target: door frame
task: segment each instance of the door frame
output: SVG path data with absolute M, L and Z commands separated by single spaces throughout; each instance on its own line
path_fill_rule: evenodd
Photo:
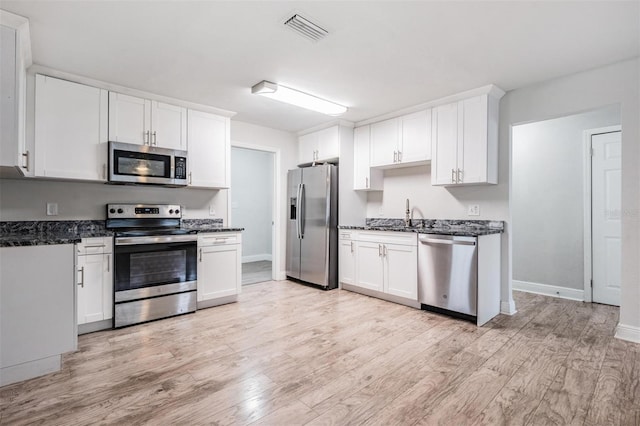
M 618 132 L 622 131 L 621 125 L 614 125 L 605 127 L 589 129 L 583 131 L 583 168 L 584 172 L 583 191 L 583 210 L 584 242 L 583 246 L 584 254 L 584 301 L 590 303 L 593 301 L 592 276 L 593 263 L 592 254 L 592 157 L 591 153 L 592 143 L 592 138 L 594 135 Z
M 272 193 L 273 197 L 272 208 L 272 268 L 271 280 L 275 281 L 279 279 L 280 251 L 282 244 L 280 236 L 281 220 L 279 207 L 281 203 L 282 198 L 280 187 L 280 182 L 281 178 L 280 174 L 281 154 L 280 148 L 266 146 L 236 141 L 231 140 L 231 147 L 241 148 L 270 153 L 273 154 L 273 183 Z M 230 227 L 232 223 L 231 204 L 231 196 L 232 186 L 227 192 L 227 215 Z

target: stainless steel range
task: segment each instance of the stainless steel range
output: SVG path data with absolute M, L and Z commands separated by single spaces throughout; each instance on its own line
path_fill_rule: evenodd
M 114 245 L 114 327 L 117 328 L 196 311 L 197 259 L 197 236 L 194 231 L 180 229 L 181 209 L 180 205 L 108 204 L 107 209 L 107 217 L 106 226 L 115 232 Z

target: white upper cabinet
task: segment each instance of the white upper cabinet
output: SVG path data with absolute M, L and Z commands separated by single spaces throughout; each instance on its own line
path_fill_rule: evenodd
M 431 159 L 431 108 L 410 114 L 376 123 L 371 125 L 371 167 L 395 167 L 422 164 Z
M 433 147 L 432 185 L 457 185 L 470 184 L 497 183 L 498 151 L 498 99 L 490 95 L 485 94 L 434 108 L 433 127 L 434 140 Z
M 383 171 L 378 169 L 372 169 L 370 166 L 370 126 L 368 125 L 354 129 L 354 190 L 383 190 Z
M 0 167 L 6 167 L 16 171 L 25 176 L 34 176 L 33 155 L 26 146 L 25 129 L 26 101 L 26 68 L 31 65 L 31 60 L 28 22 L 25 18 L 3 11 L 0 15 Z
M 306 134 L 299 137 L 299 164 L 326 161 L 340 157 L 340 127 L 336 125 L 326 129 Z
M 105 90 L 42 75 L 36 75 L 35 94 L 35 149 L 37 153 L 35 160 L 35 176 L 43 177 L 103 181 L 107 180 L 107 128 L 108 94 Z
M 230 181 L 230 119 L 205 112 L 188 110 L 188 171 L 189 185 L 193 187 L 212 188 L 228 188 Z
M 187 108 L 114 92 L 109 92 L 109 140 L 120 142 L 185 150 L 187 134 Z

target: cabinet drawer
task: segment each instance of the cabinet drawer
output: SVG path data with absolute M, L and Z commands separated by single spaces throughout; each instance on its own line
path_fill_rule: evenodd
M 358 233 L 358 241 L 373 242 L 383 244 L 387 244 L 408 245 L 417 246 L 417 234 L 410 232 L 401 232 L 379 231 L 367 231 Z
M 224 245 L 239 244 L 241 243 L 241 233 L 208 233 L 206 234 L 198 234 L 198 246 Z
M 339 239 L 342 240 L 357 240 L 357 236 L 358 236 L 357 232 L 349 230 L 339 230 Z
M 91 238 L 83 238 L 80 243 L 77 244 L 77 254 L 80 255 L 101 254 L 108 253 L 112 252 L 113 241 L 112 237 L 93 237 Z

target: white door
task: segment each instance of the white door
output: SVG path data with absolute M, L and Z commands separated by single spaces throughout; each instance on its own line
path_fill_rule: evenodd
M 199 248 L 199 253 L 197 291 L 197 301 L 203 301 L 223 297 L 235 295 L 240 292 L 241 272 L 241 249 L 239 245 L 219 245 Z
M 151 145 L 171 149 L 186 150 L 187 126 L 187 110 L 186 108 L 160 102 L 151 101 L 151 118 L 152 122 L 151 131 Z
M 417 283 L 417 247 L 391 244 L 384 244 L 385 271 L 385 281 L 386 285 L 385 292 L 394 295 L 414 300 L 418 300 L 417 293 L 418 286 Z
M 78 273 L 79 271 L 77 299 L 78 324 L 84 324 L 111 318 L 112 306 L 112 284 L 111 286 L 112 275 L 110 263 L 110 254 L 96 254 L 94 255 L 84 255 L 78 256 Z
M 333 126 L 318 132 L 317 149 L 318 153 L 317 156 L 317 160 L 326 160 L 336 158 L 340 156 L 340 143 L 339 126 Z
M 592 271 L 593 283 L 592 296 L 594 302 L 620 306 L 621 260 L 621 132 L 592 135 Z
M 433 109 L 434 118 L 433 122 L 435 127 L 434 131 L 431 175 L 432 185 L 445 185 L 454 183 L 457 165 L 458 131 L 458 103 L 443 105 Z
M 483 95 L 462 101 L 462 134 L 459 140 L 457 162 L 457 167 L 460 171 L 458 175 L 458 183 L 478 183 L 487 181 L 487 139 L 488 95 Z
M 190 186 L 206 188 L 223 188 L 229 186 L 230 145 L 228 131 L 228 118 L 200 111 L 188 110 L 188 162 L 187 166 Z
M 109 140 L 119 142 L 137 144 L 141 145 L 150 143 L 151 115 L 151 102 L 145 99 L 113 92 L 109 92 Z
M 370 130 L 370 156 L 371 166 L 378 166 L 391 165 L 397 162 L 397 156 L 399 136 L 399 118 L 392 119 L 372 124 Z
M 299 164 L 310 163 L 316 160 L 315 155 L 318 143 L 318 132 L 314 132 L 299 137 L 299 142 L 298 146 L 299 152 Z
M 431 115 L 432 109 L 421 111 L 400 117 L 401 146 L 399 162 L 406 163 L 425 161 L 431 159 Z
M 378 291 L 383 291 L 384 267 L 382 256 L 382 244 L 370 242 L 357 242 L 357 248 L 358 256 L 356 261 L 357 265 L 356 275 L 357 279 L 356 285 L 360 287 L 366 288 Z
M 355 273 L 356 267 L 355 263 L 356 261 L 356 242 L 350 239 L 341 239 L 339 242 L 339 279 L 341 283 L 350 284 L 352 285 L 356 283 Z

